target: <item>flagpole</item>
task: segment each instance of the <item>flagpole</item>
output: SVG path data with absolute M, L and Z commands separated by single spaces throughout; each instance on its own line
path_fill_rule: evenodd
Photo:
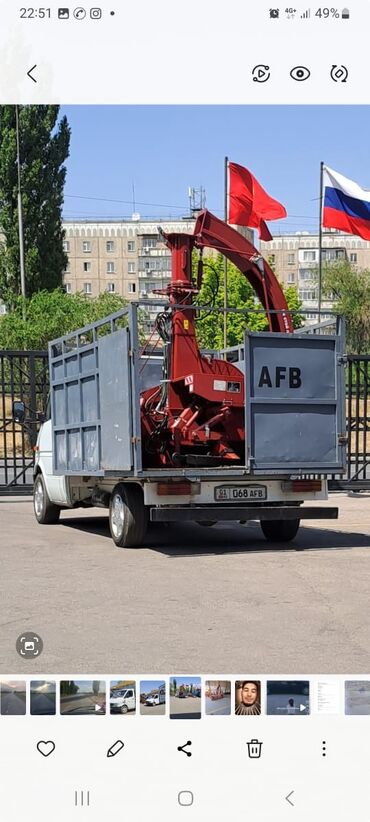
M 227 259 L 225 255 L 224 260 L 224 347 L 226 350 L 227 344 L 227 277 Z M 226 224 L 228 220 L 228 158 L 229 157 L 225 156 L 224 165 L 224 218 Z
M 322 227 L 323 201 L 323 183 L 324 163 L 325 162 L 321 161 L 320 166 L 320 209 L 319 232 L 319 271 L 318 294 L 318 319 L 320 324 L 321 318 L 322 289 L 322 240 L 323 236 Z

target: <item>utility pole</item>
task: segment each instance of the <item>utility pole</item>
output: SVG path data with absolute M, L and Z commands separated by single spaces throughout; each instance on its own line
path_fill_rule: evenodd
M 224 347 L 226 350 L 227 344 L 227 311 L 226 311 L 228 303 L 227 300 L 227 259 L 225 255 L 224 260 Z M 225 157 L 224 176 L 224 214 L 225 224 L 228 220 L 228 157 Z
M 322 161 L 320 165 L 320 209 L 319 232 L 319 271 L 318 294 L 318 318 L 319 324 L 321 321 L 321 314 L 322 292 L 322 225 L 323 203 L 323 184 L 324 162 Z
M 19 110 L 18 105 L 15 106 L 16 122 L 16 134 L 17 156 L 17 167 L 18 189 L 18 218 L 19 240 L 20 266 L 21 294 L 24 299 L 26 295 L 25 264 L 24 249 L 23 215 L 22 204 L 21 179 L 20 145 L 19 114 Z M 23 316 L 25 320 L 25 305 L 23 308 Z

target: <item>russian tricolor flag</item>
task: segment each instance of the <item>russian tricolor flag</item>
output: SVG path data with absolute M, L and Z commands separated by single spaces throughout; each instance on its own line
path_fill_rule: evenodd
M 370 190 L 362 189 L 358 184 L 324 165 L 323 174 L 324 195 L 323 200 L 323 226 L 327 228 L 335 228 L 350 234 L 357 235 L 366 240 L 370 240 Z

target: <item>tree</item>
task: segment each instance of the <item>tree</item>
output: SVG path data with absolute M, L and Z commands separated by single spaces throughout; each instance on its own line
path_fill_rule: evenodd
M 210 307 L 209 311 L 202 311 L 197 322 L 197 334 L 199 343 L 202 348 L 217 349 L 223 348 L 223 338 L 224 316 L 221 310 L 224 303 L 224 287 L 223 283 L 224 269 L 224 259 L 222 255 L 218 255 L 216 259 L 209 258 L 205 260 L 203 285 L 197 298 L 197 304 Z M 257 311 L 262 308 L 257 298 L 253 288 L 245 276 L 239 271 L 235 265 L 228 263 L 227 282 L 228 286 L 227 301 L 229 307 L 243 309 L 242 313 L 228 313 L 227 322 L 227 343 L 229 347 L 243 343 L 246 326 L 250 331 L 259 331 L 268 330 L 268 324 L 267 319 L 263 311 Z M 288 287 L 284 291 L 290 310 L 298 312 L 302 305 L 298 297 L 297 290 L 293 287 Z M 293 326 L 298 329 L 302 324 L 302 316 L 298 314 L 293 314 Z
M 347 350 L 355 354 L 361 354 L 370 352 L 370 269 L 355 270 L 347 260 L 325 266 L 323 273 L 323 292 L 326 297 L 334 299 L 335 309 L 344 316 L 346 323 L 346 330 Z
M 29 299 L 16 298 L 13 312 L 0 317 L 0 347 L 7 349 L 40 350 L 46 349 L 49 341 L 103 318 L 127 305 L 127 301 L 118 295 L 105 292 L 94 298 L 89 297 L 81 293 L 67 294 L 59 288 L 49 292 L 44 290 L 36 293 Z
M 27 297 L 41 289 L 51 290 L 62 284 L 63 274 L 67 261 L 63 248 L 62 208 L 66 169 L 64 164 L 69 154 L 70 132 L 66 117 L 59 119 L 59 106 L 19 106 L 20 166 L 24 235 L 26 291 Z M 16 297 L 20 294 L 20 259 L 18 226 L 16 112 L 15 106 L 0 106 L 0 297 L 8 306 L 12 306 Z

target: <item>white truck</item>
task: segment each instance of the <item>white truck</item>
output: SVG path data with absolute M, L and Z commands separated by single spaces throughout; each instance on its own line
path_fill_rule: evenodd
M 192 521 L 209 526 L 219 521 L 259 521 L 267 541 L 286 541 L 294 538 L 303 519 L 325 519 L 338 517 L 337 507 L 311 505 L 328 499 L 328 476 L 343 473 L 345 466 L 345 418 L 343 337 L 339 330 L 330 335 L 263 333 L 245 335 L 244 345 L 223 355 L 230 357 L 245 379 L 245 456 L 241 465 L 197 466 L 146 469 L 143 458 L 140 407 L 143 384 L 142 354 L 137 338 L 136 305 L 53 342 L 49 346 L 50 382 L 49 411 L 38 435 L 34 472 L 34 512 L 39 524 L 57 523 L 62 510 L 96 506 L 108 509 L 111 535 L 118 548 L 143 545 L 149 523 Z M 148 359 L 145 371 L 146 387 L 158 384 L 161 378 L 161 361 Z M 14 415 L 18 422 L 25 421 L 26 409 L 17 402 Z M 288 377 L 291 372 L 301 375 L 299 382 Z M 123 329 L 117 322 L 125 316 L 127 323 Z M 102 336 L 99 331 L 108 324 L 110 331 Z
M 112 690 L 110 694 L 110 713 L 118 712 L 122 714 L 126 714 L 130 711 L 136 711 L 136 697 L 134 688 L 122 688 L 124 689 Z
M 152 694 L 148 696 L 145 702 L 146 706 L 155 706 L 163 704 L 165 704 L 165 690 L 161 690 L 157 692 L 159 693 Z

